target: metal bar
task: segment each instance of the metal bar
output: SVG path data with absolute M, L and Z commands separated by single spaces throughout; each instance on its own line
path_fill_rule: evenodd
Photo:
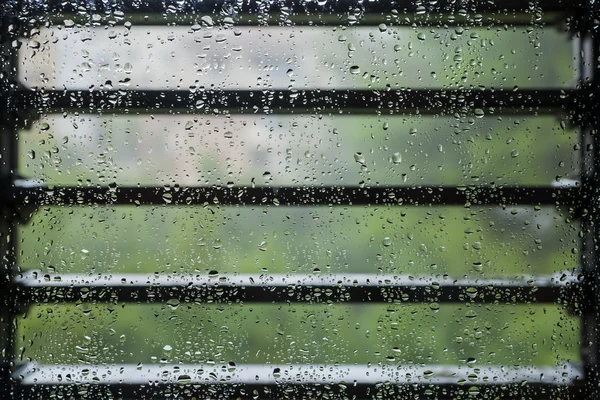
M 600 298 L 598 289 L 600 282 L 600 251 L 598 247 L 598 239 L 600 235 L 600 119 L 598 113 L 598 100 L 600 96 L 600 39 L 597 32 L 586 31 L 582 43 L 589 43 L 588 49 L 582 49 L 588 56 L 591 68 L 588 75 L 583 77 L 591 81 L 592 90 L 591 95 L 595 100 L 594 107 L 587 110 L 589 124 L 582 132 L 582 141 L 588 151 L 583 161 L 585 162 L 582 174 L 582 207 L 589 213 L 589 217 L 582 220 L 582 229 L 583 235 L 581 261 L 586 280 L 584 299 L 587 307 L 582 319 L 582 359 L 584 363 L 585 377 L 587 384 L 587 398 L 593 400 L 600 400 L 600 372 L 598 368 L 600 363 Z M 595 30 L 594 26 L 597 15 L 597 9 L 595 14 L 590 12 L 587 27 Z
M 336 186 L 232 187 L 217 186 L 207 187 L 119 187 L 62 187 L 15 187 L 0 193 L 0 198 L 22 206 L 58 205 L 170 205 L 243 205 L 306 206 L 395 205 L 526 205 L 578 206 L 580 199 L 580 189 L 576 187 L 548 187 L 514 186 L 502 187 L 480 186 L 448 187 L 443 186 L 385 187 Z
M 451 11 L 426 8 L 430 3 L 424 3 L 423 9 L 400 13 L 385 12 L 377 13 L 366 13 L 359 8 L 351 11 L 332 13 L 304 12 L 290 13 L 289 10 L 271 9 L 261 13 L 251 13 L 243 12 L 233 13 L 233 17 L 225 13 L 208 13 L 212 20 L 211 25 L 226 28 L 251 26 L 272 27 L 307 26 L 311 27 L 368 26 L 376 26 L 384 23 L 388 29 L 402 26 L 445 27 L 458 26 L 481 27 L 500 25 L 521 26 L 542 25 L 556 25 L 572 18 L 576 13 L 568 7 L 539 13 L 540 8 L 531 6 L 530 11 L 509 10 L 505 11 L 475 11 L 457 10 Z M 46 22 L 52 25 L 85 26 L 117 26 L 121 25 L 144 26 L 190 26 L 202 24 L 202 12 L 174 13 L 144 13 L 133 12 L 116 17 L 115 13 L 97 14 L 89 10 L 83 13 L 65 12 L 47 15 L 41 14 L 34 17 L 34 27 Z M 20 33 L 25 36 L 28 30 L 24 29 Z M 521 6 L 528 5 L 524 1 Z
M 0 335 L 0 398 L 11 398 L 14 387 L 11 376 L 15 349 L 15 336 L 14 319 L 16 311 L 14 293 L 11 282 L 14 272 L 13 267 L 16 261 L 18 237 L 16 209 L 15 204 L 9 199 L 2 197 L 0 201 Z M 0 18 L 0 192 L 9 191 L 13 184 L 18 162 L 18 114 L 14 113 L 7 105 L 8 98 L 17 87 L 18 67 L 18 60 L 17 49 L 13 47 L 11 42 L 15 38 L 13 21 L 6 18 Z
M 572 399 L 581 398 L 582 388 L 581 380 L 582 372 L 567 363 L 552 368 L 449 365 L 414 366 L 378 365 L 368 366 L 350 365 L 235 365 L 230 363 L 222 365 L 154 365 L 147 366 L 125 365 L 106 366 L 84 365 L 63 365 L 49 366 L 27 365 L 15 374 L 20 381 L 16 391 L 22 398 L 35 399 L 50 395 L 67 398 L 155 398 L 159 396 L 213 398 L 326 398 L 347 396 L 351 398 L 421 398 L 425 396 L 438 399 L 473 398 L 499 398 Z
M 444 0 L 433 2 L 421 2 L 410 0 L 388 2 L 352 0 L 306 1 L 299 0 L 269 1 L 250 0 L 234 2 L 227 0 L 188 0 L 173 2 L 154 0 L 140 2 L 135 0 L 111 0 L 105 1 L 85 0 L 76 2 L 28 0 L 9 0 L 0 13 L 20 20 L 23 24 L 18 33 L 26 36 L 32 27 L 38 27 L 45 24 L 90 26 L 131 24 L 136 26 L 159 25 L 202 25 L 210 27 L 255 26 L 374 26 L 384 23 L 389 26 L 431 26 L 438 27 L 459 26 L 522 25 L 557 24 L 577 15 L 580 1 L 554 0 L 540 0 L 535 3 L 515 0 L 504 0 L 500 2 L 483 1 L 459 2 Z
M 115 91 L 47 90 L 17 91 L 9 100 L 10 107 L 20 110 L 28 109 L 43 113 L 53 113 L 75 111 L 82 113 L 197 113 L 268 114 L 291 113 L 340 113 L 375 112 L 387 114 L 407 113 L 452 115 L 457 112 L 470 112 L 479 117 L 504 113 L 554 113 L 558 110 L 573 111 L 588 97 L 582 89 L 529 89 L 519 90 L 479 89 L 411 89 L 377 90 L 205 90 L 121 90 Z
M 580 282 L 577 277 L 567 273 L 550 276 L 525 277 L 517 279 L 464 279 L 436 278 L 429 276 L 351 274 L 337 275 L 310 275 L 294 274 L 220 275 L 216 273 L 209 275 L 155 275 L 145 276 L 140 274 L 80 275 L 75 274 L 53 275 L 30 271 L 16 278 L 13 282 L 17 289 L 19 304 L 69 302 L 124 302 L 159 303 L 174 299 L 184 302 L 209 303 L 217 302 L 262 303 L 279 302 L 283 303 L 378 302 L 401 303 L 466 303 L 557 303 L 572 306 L 580 289 Z
M 367 13 L 380 13 L 393 14 L 425 11 L 446 12 L 456 12 L 463 10 L 470 12 L 531 12 L 532 6 L 528 1 L 513 0 L 456 2 L 452 0 L 440 0 L 436 2 L 420 2 L 412 0 L 398 0 L 391 2 L 348 0 L 337 0 L 323 1 L 309 0 L 305 1 L 295 0 L 273 1 L 247 0 L 234 2 L 225 0 L 181 0 L 175 1 L 153 0 L 140 1 L 136 0 L 105 0 L 101 1 L 89 0 L 74 2 L 65 2 L 61 0 L 22 0 L 22 10 L 27 13 L 52 13 L 79 12 L 83 9 L 99 13 L 113 13 L 117 11 L 124 13 L 197 13 L 202 14 L 217 13 L 223 10 L 230 10 L 236 13 L 248 13 L 252 14 L 268 12 L 313 13 L 337 13 L 352 12 L 356 7 Z M 537 0 L 534 5 L 545 11 L 554 11 L 575 10 L 580 3 L 570 0 Z

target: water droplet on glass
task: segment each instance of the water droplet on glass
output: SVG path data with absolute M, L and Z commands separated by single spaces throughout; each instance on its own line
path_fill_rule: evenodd
M 212 27 L 214 24 L 213 20 L 210 16 L 206 15 L 202 17 L 201 18 L 201 22 L 204 26 L 208 27 Z
M 361 71 L 359 66 L 355 65 L 354 65 L 350 67 L 350 72 L 355 75 L 360 73 Z
M 395 164 L 400 164 L 402 161 L 402 155 L 398 152 L 397 152 L 392 155 L 392 162 Z
M 360 152 L 356 152 L 354 155 L 354 157 L 355 161 L 361 164 L 365 164 L 365 159 L 362 153 Z
M 386 24 L 382 23 L 381 24 L 380 23 L 378 27 L 380 31 L 380 32 L 384 32 L 388 29 L 387 28 Z
M 179 300 L 174 298 L 175 299 L 170 299 L 166 302 L 170 309 L 175 310 L 179 307 L 180 303 L 180 301 Z

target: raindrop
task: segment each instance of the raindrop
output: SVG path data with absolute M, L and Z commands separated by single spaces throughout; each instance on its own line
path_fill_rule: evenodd
M 202 17 L 201 18 L 201 22 L 204 26 L 208 27 L 212 27 L 214 24 L 213 20 L 210 16 L 206 15 Z
M 180 301 L 179 300 L 174 298 L 175 299 L 169 299 L 166 303 L 169 307 L 170 309 L 175 310 L 179 307 L 180 303 Z

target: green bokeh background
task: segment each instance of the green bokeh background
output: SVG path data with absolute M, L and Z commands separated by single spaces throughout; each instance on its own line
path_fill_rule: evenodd
M 18 173 L 54 185 L 171 185 L 178 183 L 193 185 L 355 185 L 359 184 L 450 185 L 553 185 L 578 175 L 578 132 L 570 128 L 568 115 L 502 115 L 494 109 L 474 110 L 467 107 L 442 115 L 223 115 L 45 115 L 19 134 L 21 157 Z M 430 206 L 306 207 L 175 207 L 166 205 L 150 207 L 42 207 L 19 232 L 19 268 L 59 274 L 161 273 L 193 274 L 335 273 L 404 274 L 473 279 L 553 274 L 578 269 L 579 227 L 563 207 L 434 207 Z M 512 365 L 547 365 L 579 359 L 579 319 L 559 305 L 411 305 L 407 304 L 311 305 L 170 304 L 83 304 L 34 306 L 18 319 L 18 358 L 46 363 L 308 363 L 461 364 L 473 359 L 477 364 Z M 576 72 L 571 40 L 558 30 L 537 28 L 465 28 L 456 29 L 362 28 L 357 30 L 320 28 L 321 45 L 283 35 L 278 46 L 261 48 L 261 38 L 270 44 L 266 27 L 243 47 L 257 46 L 251 68 L 265 79 L 248 81 L 251 87 L 279 86 L 290 67 L 296 88 L 324 83 L 330 87 L 380 88 L 405 86 L 463 88 L 486 86 L 509 89 L 540 86 L 569 87 Z M 83 28 L 69 35 L 63 32 L 36 54 L 23 50 L 23 80 L 32 84 L 102 85 L 103 73 L 122 78 L 126 57 L 137 58 L 119 39 L 108 43 L 99 29 L 85 45 L 70 39 L 87 31 Z M 225 81 L 219 87 L 232 86 L 242 72 L 231 72 L 225 63 L 203 77 Z M 177 65 L 165 86 L 172 88 L 193 78 Z M 83 45 L 89 52 L 107 53 L 107 61 L 82 66 Z M 64 69 L 42 79 L 38 73 L 48 59 Z M 214 45 L 206 53 L 220 63 L 223 48 Z M 129 88 L 159 84 L 136 76 Z M 172 52 L 196 54 L 176 40 Z M 150 71 L 160 79 L 160 61 Z M 364 166 L 354 160 L 358 151 L 365 158 Z M 361 68 L 361 74 L 352 74 L 353 65 Z M 166 55 L 155 49 L 159 60 Z M 50 38 L 52 29 L 41 32 Z

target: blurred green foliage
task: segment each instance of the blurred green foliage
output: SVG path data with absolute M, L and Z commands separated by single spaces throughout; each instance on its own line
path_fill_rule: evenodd
M 48 115 L 20 134 L 21 152 L 20 173 L 53 184 L 85 185 L 128 184 L 269 184 L 355 184 L 456 185 L 474 184 L 552 185 L 577 174 L 579 157 L 577 132 L 568 127 L 566 116 L 502 115 L 488 108 L 480 119 L 467 108 L 443 115 L 429 116 L 414 115 L 198 116 L 129 116 Z M 318 207 L 227 207 L 210 205 L 200 208 L 163 206 L 149 207 L 44 207 L 35 212 L 30 223 L 20 228 L 19 267 L 60 274 L 161 273 L 179 274 L 236 273 L 350 273 L 430 275 L 463 278 L 522 277 L 578 268 L 579 227 L 565 209 L 553 207 L 432 207 L 425 204 L 420 206 Z M 558 305 L 443 305 L 439 308 L 426 304 L 302 305 L 156 304 L 35 305 L 18 320 L 18 357 L 45 363 L 228 363 L 386 363 L 390 364 L 463 363 L 472 358 L 479 364 L 540 365 L 579 360 L 579 319 Z M 448 87 L 488 85 L 507 88 L 527 87 L 533 76 L 538 85 L 564 86 L 573 69 L 570 44 L 557 33 L 541 33 L 543 29 L 511 31 L 520 40 L 500 41 L 507 28 L 486 30 L 474 30 L 461 45 L 447 56 L 454 31 L 437 47 L 425 42 L 412 49 L 416 29 L 405 39 L 392 35 L 384 40 L 366 36 L 378 45 L 400 43 L 404 52 L 396 60 L 418 57 L 423 69 L 403 71 L 404 76 L 427 77 L 425 85 Z M 385 87 L 382 69 L 393 70 L 399 65 L 371 59 L 375 53 L 357 49 L 364 76 L 363 86 Z M 325 33 L 339 43 L 360 42 L 348 28 L 344 33 Z M 353 160 L 357 151 L 364 155 L 366 168 Z M 494 46 L 492 58 L 483 45 Z M 536 63 L 542 56 L 555 62 Z M 320 50 L 325 64 L 328 53 Z M 437 33 L 427 33 L 433 41 Z

